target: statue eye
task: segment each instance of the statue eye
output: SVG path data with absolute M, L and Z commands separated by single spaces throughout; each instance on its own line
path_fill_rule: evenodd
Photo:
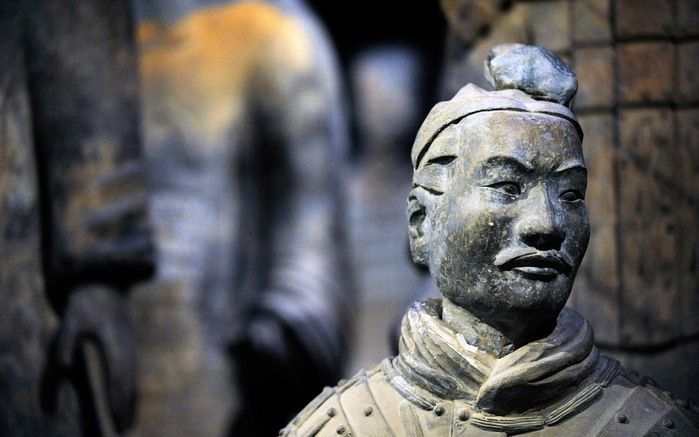
M 518 183 L 512 182 L 500 182 L 489 186 L 492 188 L 505 194 L 512 196 L 517 196 L 521 194 L 521 188 Z
M 584 199 L 581 193 L 576 190 L 569 190 L 564 192 L 560 195 L 560 199 L 565 202 L 573 203 L 582 201 Z

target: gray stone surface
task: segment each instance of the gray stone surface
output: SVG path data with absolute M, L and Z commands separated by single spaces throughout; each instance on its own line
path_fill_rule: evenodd
M 497 46 L 485 62 L 486 77 L 491 86 L 497 89 L 519 89 L 531 95 L 536 99 L 551 101 L 568 106 L 577 91 L 577 80 L 574 72 L 564 63 L 544 47 L 513 44 Z

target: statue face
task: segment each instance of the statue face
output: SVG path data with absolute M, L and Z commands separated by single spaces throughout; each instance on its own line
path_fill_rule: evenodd
M 584 198 L 586 187 L 586 173 L 580 140 L 573 126 L 567 121 L 555 116 L 507 111 L 495 111 L 469 115 L 455 127 L 461 131 L 462 143 L 457 158 L 447 164 L 449 182 L 443 195 L 433 195 L 433 206 L 427 209 L 426 225 L 430 227 L 427 260 L 431 272 L 444 296 L 486 321 L 500 318 L 505 319 L 517 313 L 519 317 L 555 317 L 565 305 L 589 240 L 589 223 Z

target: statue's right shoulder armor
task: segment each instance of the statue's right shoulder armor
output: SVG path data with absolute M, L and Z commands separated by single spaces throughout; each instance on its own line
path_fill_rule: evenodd
M 341 381 L 336 387 L 327 387 L 312 401 L 280 432 L 280 436 L 296 437 L 311 436 L 326 437 L 343 435 L 348 436 L 382 436 L 401 435 L 402 431 L 397 406 L 404 400 L 389 382 L 381 365 L 367 371 L 362 370 L 350 379 Z

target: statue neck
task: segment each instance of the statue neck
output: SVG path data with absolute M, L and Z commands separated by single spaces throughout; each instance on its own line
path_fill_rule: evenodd
M 556 321 L 539 320 L 535 322 L 519 320 L 516 316 L 512 315 L 506 321 L 486 321 L 464 308 L 452 302 L 444 296 L 442 303 L 442 320 L 456 332 L 462 334 L 467 342 L 499 358 L 508 354 L 516 349 L 537 339 L 543 338 L 550 334 L 555 326 Z
M 467 310 L 453 303 L 445 297 L 442 302 L 442 320 L 456 332 L 462 334 L 468 343 L 492 354 L 499 358 L 510 353 L 515 349 L 513 341 L 497 329 L 485 323 Z

